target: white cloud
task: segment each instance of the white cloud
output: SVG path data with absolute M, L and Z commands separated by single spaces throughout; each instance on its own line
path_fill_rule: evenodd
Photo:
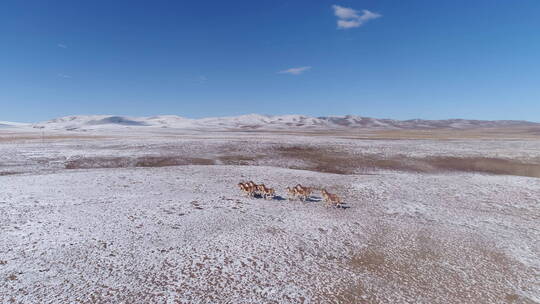
M 299 75 L 311 69 L 311 66 L 306 66 L 302 67 L 290 68 L 279 72 L 277 73 L 284 74 Z
M 356 20 L 338 20 L 337 22 L 338 28 L 342 29 L 346 29 L 358 27 L 361 25 L 360 21 Z
M 357 11 L 351 8 L 342 7 L 338 5 L 333 5 L 334 12 L 337 17 L 341 19 L 354 19 L 360 17 L 357 15 Z
M 338 5 L 333 5 L 334 13 L 336 17 L 338 17 L 337 23 L 338 29 L 346 29 L 359 27 L 368 21 L 382 17 L 383 16 L 377 13 L 374 13 L 368 10 L 362 10 L 361 15 L 357 10 L 350 8 L 343 7 Z
M 60 48 L 67 48 L 67 45 L 60 43 L 56 45 Z
M 377 13 L 374 13 L 368 10 L 362 10 L 362 14 L 359 18 L 360 21 L 365 22 L 370 21 L 368 20 L 376 19 L 382 17 L 382 15 Z
M 63 78 L 73 78 L 69 75 L 63 74 L 59 74 L 56 76 Z
M 198 80 L 199 85 L 200 84 L 203 84 L 207 82 L 208 78 L 206 76 L 202 75 L 200 75 L 197 80 Z

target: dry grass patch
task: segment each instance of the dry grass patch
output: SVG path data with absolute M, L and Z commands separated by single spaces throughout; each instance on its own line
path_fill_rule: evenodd
M 517 273 L 526 274 L 531 280 L 533 275 L 520 263 L 512 259 L 503 252 L 489 244 L 484 244 L 481 240 L 470 234 L 463 235 L 435 230 L 404 231 L 400 228 L 378 227 L 373 230 L 366 247 L 362 249 L 349 260 L 346 267 L 354 272 L 367 275 L 376 279 L 373 286 L 352 286 L 340 296 L 346 303 L 355 303 L 362 295 L 371 294 L 375 296 L 380 293 L 379 287 L 396 291 L 407 300 L 431 303 L 459 302 L 464 303 L 502 303 L 512 298 L 518 303 L 533 303 L 530 299 L 516 295 L 521 293 L 520 286 L 522 282 Z
M 540 162 L 524 162 L 512 159 L 480 157 L 432 157 L 418 158 L 401 155 L 396 155 L 389 157 L 374 154 L 362 155 L 352 155 L 346 152 L 323 147 L 297 146 L 281 146 L 276 149 L 276 153 L 286 158 L 300 160 L 308 165 L 293 168 L 322 172 L 340 174 L 353 174 L 375 169 L 404 171 L 428 173 L 437 173 L 450 171 L 473 172 L 534 177 L 540 177 Z
M 359 174 L 380 169 L 412 172 L 431 173 L 449 172 L 453 171 L 462 172 L 476 172 L 494 174 L 534 177 L 540 177 L 540 160 L 532 159 L 527 162 L 511 159 L 480 157 L 459 157 L 451 156 L 425 157 L 421 158 L 402 155 L 387 156 L 375 154 L 354 155 L 348 152 L 324 146 L 318 147 L 305 145 L 283 145 L 267 151 L 262 151 L 256 154 L 250 154 L 236 150 L 225 151 L 214 159 L 181 155 L 154 155 L 138 157 L 78 157 L 65 162 L 65 169 L 116 168 L 139 167 L 156 167 L 194 165 L 266 165 L 328 173 L 341 174 Z
M 427 163 L 437 169 L 442 170 L 491 173 L 493 174 L 512 175 L 534 177 L 540 177 L 540 164 L 532 163 L 524 163 L 516 160 L 492 158 L 474 157 L 463 158 L 453 157 L 438 157 L 436 158 L 430 158 L 426 159 Z
M 300 160 L 305 162 L 309 165 L 292 168 L 295 169 L 301 169 L 327 173 L 344 174 L 351 174 L 355 172 L 350 166 L 351 156 L 346 153 L 335 150 L 330 150 L 326 148 L 318 148 L 307 146 L 283 146 L 276 148 L 277 155 L 287 158 Z
M 4 176 L 13 175 L 19 174 L 22 172 L 7 171 L 3 171 L 5 172 L 0 172 L 0 176 Z
M 121 168 L 130 167 L 132 163 L 131 159 L 123 157 L 79 157 L 81 158 L 71 159 L 66 161 L 65 166 L 66 169 L 81 169 L 104 168 Z
M 87 140 L 106 139 L 111 137 L 92 135 L 47 135 L 43 136 L 40 134 L 32 134 L 10 133 L 0 133 L 0 143 L 5 142 L 30 141 L 45 141 L 45 142 L 49 141 L 72 140 Z
M 162 156 L 150 156 L 146 157 L 138 158 L 135 164 L 135 167 L 161 167 L 170 166 L 193 165 L 212 165 L 216 163 L 211 159 L 188 157 L 163 156 Z
M 229 165 L 253 165 L 256 160 L 261 158 L 265 156 L 256 155 L 252 156 L 246 155 L 240 155 L 236 154 L 234 155 L 227 155 L 218 157 L 218 159 L 222 164 Z
M 171 166 L 194 165 L 212 165 L 216 163 L 211 159 L 170 156 L 146 156 L 144 157 L 135 158 L 125 157 L 84 157 L 68 160 L 65 164 L 65 169 L 82 169 L 105 168 L 117 168 L 140 167 L 162 167 Z
M 423 140 L 427 139 L 440 140 L 473 139 L 493 139 L 498 140 L 503 139 L 507 140 L 520 139 L 540 140 L 540 127 L 508 127 L 506 128 L 481 128 L 459 129 L 398 129 L 394 130 L 374 129 L 338 129 L 318 130 L 314 129 L 266 130 L 253 130 L 252 133 L 263 133 L 285 135 L 323 137 L 328 136 L 338 138 L 342 138 L 364 140 L 412 140 L 419 139 Z

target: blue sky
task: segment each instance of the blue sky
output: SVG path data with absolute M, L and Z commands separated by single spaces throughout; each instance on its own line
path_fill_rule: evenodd
M 403 1 L 387 0 L 353 1 L 300 0 L 296 1 L 265 0 L 255 1 L 61 1 L 3 0 L 0 7 L 0 120 L 33 122 L 72 114 L 108 114 L 142 116 L 173 114 L 189 117 L 223 116 L 250 113 L 273 114 L 339 115 L 348 114 L 399 119 L 420 118 L 433 119 L 456 118 L 540 120 L 540 0 L 454 0 L 450 1 L 418 0 Z

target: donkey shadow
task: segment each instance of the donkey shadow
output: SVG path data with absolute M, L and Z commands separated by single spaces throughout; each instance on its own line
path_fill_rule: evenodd
M 306 203 L 312 203 L 321 202 L 323 198 L 315 196 L 310 196 L 305 199 L 301 200 L 303 199 L 297 198 L 298 197 L 292 199 L 288 199 L 288 200 L 293 201 L 298 201 Z
M 319 202 L 323 202 L 323 198 L 318 196 L 309 196 L 308 199 L 303 202 L 310 202 L 314 203 Z M 334 206 L 334 208 L 339 209 L 347 209 L 351 208 L 349 204 L 343 202 L 336 206 Z
M 274 196 L 269 198 L 268 200 L 272 200 L 283 201 L 287 199 L 279 195 L 274 195 Z M 257 193 L 258 194 L 254 194 L 252 197 L 256 199 L 264 199 L 266 198 L 262 195 Z
M 305 199 L 306 200 L 301 200 L 297 198 L 292 200 L 286 197 L 284 197 L 280 195 L 275 195 L 269 200 L 274 201 L 272 200 L 280 201 L 288 201 L 286 200 L 293 201 L 299 201 L 305 203 L 314 203 L 323 202 L 323 198 L 319 196 L 310 196 Z M 339 205 L 334 207 L 334 208 L 338 209 L 347 209 L 352 208 L 346 203 L 342 203 Z M 264 199 L 264 197 L 260 194 L 256 194 L 252 197 L 259 199 Z
M 308 202 L 321 202 L 323 200 L 322 197 L 316 196 L 310 196 L 305 200 L 303 201 Z

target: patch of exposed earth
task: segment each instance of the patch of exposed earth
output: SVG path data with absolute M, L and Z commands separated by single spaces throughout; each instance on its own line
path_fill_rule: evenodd
M 231 132 L 232 133 L 190 134 L 159 133 L 153 134 L 90 134 L 83 138 L 79 134 L 72 138 L 62 133 L 43 141 L 35 140 L 22 140 L 7 142 L 0 145 L 0 176 L 19 173 L 54 172 L 65 169 L 125 168 L 134 167 L 154 167 L 192 165 L 228 165 L 267 166 L 342 174 L 361 174 L 379 170 L 428 173 L 455 172 L 475 172 L 495 174 L 540 177 L 540 141 L 530 140 L 481 140 L 477 139 L 457 140 L 365 140 L 317 135 L 260 134 Z

